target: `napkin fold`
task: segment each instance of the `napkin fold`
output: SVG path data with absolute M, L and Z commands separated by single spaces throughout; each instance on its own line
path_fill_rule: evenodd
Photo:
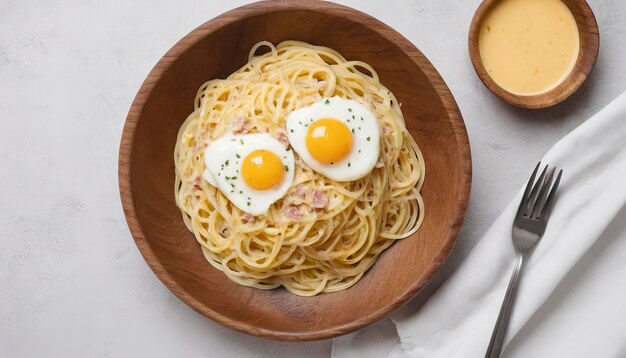
M 504 357 L 626 357 L 626 92 L 554 145 L 541 161 L 564 169 L 563 175 L 556 202 L 546 232 L 527 262 L 510 322 L 503 352 Z M 393 357 L 480 357 L 484 356 L 514 264 L 515 253 L 511 237 L 513 220 L 523 192 L 523 187 L 457 270 L 417 313 L 408 317 L 397 314 L 392 316 L 401 342 L 388 353 Z M 367 356 L 367 351 L 360 348 L 355 334 L 335 340 L 333 347 L 333 356 Z M 380 341 L 378 346 L 389 347 L 395 337 Z

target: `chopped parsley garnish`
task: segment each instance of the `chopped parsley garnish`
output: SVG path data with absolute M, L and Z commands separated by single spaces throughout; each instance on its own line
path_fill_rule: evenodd
M 233 188 L 236 186 L 232 183 L 230 183 L 231 187 Z
M 368 137 L 366 139 L 367 141 L 371 141 L 369 140 L 372 138 Z
M 244 145 L 244 142 L 241 138 L 240 141 L 241 145 Z
M 250 206 L 252 204 L 249 202 L 247 202 L 247 206 Z
M 348 167 L 351 167 L 351 163 L 349 161 L 348 163 Z
M 291 131 L 289 132 L 294 133 L 294 130 L 292 129 L 289 130 Z
M 224 164 L 226 166 L 230 165 L 229 164 L 229 160 L 226 160 Z
M 284 168 L 287 173 L 289 171 L 289 167 L 286 165 L 285 164 Z
M 357 127 L 359 128 L 357 129 L 361 131 L 361 127 Z
M 355 117 L 356 116 L 352 115 L 352 119 L 355 119 Z
M 363 121 L 364 120 L 363 117 L 361 117 L 359 118 Z
M 240 155 L 240 154 L 237 153 L 236 156 L 238 158 L 242 157 Z
M 355 132 L 354 127 L 353 129 L 352 127 L 351 131 L 354 135 Z
M 243 194 L 243 193 L 240 189 L 239 194 Z
M 359 148 L 358 152 L 361 153 L 361 150 Z
M 328 105 L 330 103 L 329 99 L 326 99 L 324 103 Z
M 227 180 L 228 180 L 232 179 L 228 176 L 225 176 L 226 181 Z
M 229 179 L 233 180 L 237 179 L 237 176 L 234 176 Z
M 349 110 L 347 111 L 352 112 L 352 109 L 350 108 L 347 109 Z
M 221 173 L 218 173 L 218 176 L 221 176 Z
M 286 151 L 290 151 L 291 149 L 291 147 L 288 147 L 287 146 Z

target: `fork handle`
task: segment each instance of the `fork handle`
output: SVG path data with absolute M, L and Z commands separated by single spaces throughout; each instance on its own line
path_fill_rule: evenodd
M 516 262 L 500 311 L 499 315 L 492 334 L 488 349 L 484 358 L 496 358 L 500 357 L 501 352 L 504 339 L 507 329 L 511 311 L 516 295 L 518 285 L 521 276 L 521 272 L 525 262 L 525 255 L 518 252 Z

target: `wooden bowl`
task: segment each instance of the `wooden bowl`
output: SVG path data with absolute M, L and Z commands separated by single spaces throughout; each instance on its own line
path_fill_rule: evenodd
M 599 32 L 595 16 L 585 0 L 561 0 L 571 11 L 576 21 L 579 33 L 580 43 L 580 48 L 577 60 L 574 67 L 569 75 L 561 84 L 549 91 L 538 95 L 522 96 L 511 93 L 499 86 L 488 74 L 484 68 L 480 57 L 478 39 L 482 22 L 485 16 L 499 0 L 484 0 L 477 9 L 470 25 L 468 45 L 470 58 L 477 75 L 486 87 L 495 95 L 508 103 L 521 108 L 533 109 L 546 108 L 557 104 L 563 101 L 573 94 L 584 82 L 594 67 L 599 51 Z
M 274 1 L 255 3 L 232 10 L 202 25 L 183 38 L 158 62 L 141 87 L 130 109 L 124 128 L 120 147 L 119 178 L 122 203 L 128 224 L 139 250 L 158 277 L 177 297 L 200 313 L 226 326 L 245 333 L 278 340 L 302 341 L 328 338 L 354 331 L 387 315 L 415 295 L 428 281 L 448 256 L 464 217 L 468 199 L 471 177 L 470 148 L 462 117 L 446 84 L 424 55 L 400 34 L 378 20 L 350 8 L 326 2 L 310 1 Z M 205 80 L 225 77 L 246 63 L 248 51 L 257 41 L 268 40 L 275 44 L 288 39 L 296 39 L 334 48 L 348 58 L 366 61 L 377 70 L 382 81 L 401 101 L 407 126 L 424 153 L 426 165 L 426 181 L 422 192 L 426 208 L 425 221 L 417 234 L 393 244 L 355 286 L 343 291 L 309 298 L 296 296 L 283 289 L 265 291 L 236 285 L 206 261 L 193 235 L 186 229 L 174 199 L 174 172 L 173 153 L 179 127 L 192 110 L 196 91 Z

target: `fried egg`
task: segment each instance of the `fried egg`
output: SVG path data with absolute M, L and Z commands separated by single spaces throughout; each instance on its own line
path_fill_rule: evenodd
M 339 97 L 331 97 L 317 102 L 310 106 L 293 111 L 288 117 L 286 123 L 287 134 L 290 144 L 305 163 L 314 170 L 333 180 L 340 181 L 347 181 L 359 179 L 370 173 L 378 161 L 380 133 L 378 122 L 374 113 L 365 106 L 357 101 L 344 99 Z
M 210 143 L 204 152 L 204 160 L 206 167 L 203 176 L 208 183 L 218 188 L 232 204 L 241 210 L 254 215 L 260 215 L 266 213 L 271 205 L 283 197 L 293 182 L 294 174 L 294 155 L 290 148 L 287 148 L 271 135 L 266 133 L 236 135 L 229 134 Z

